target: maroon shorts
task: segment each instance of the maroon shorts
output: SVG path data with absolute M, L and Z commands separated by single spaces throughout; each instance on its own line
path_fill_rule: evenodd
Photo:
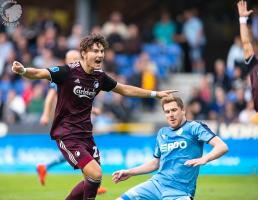
M 99 151 L 94 141 L 93 137 L 89 137 L 91 138 L 70 138 L 60 139 L 56 140 L 58 146 L 62 153 L 64 157 L 69 163 L 72 166 L 76 169 L 81 168 L 79 169 L 83 169 L 88 163 L 94 159 L 100 164 L 100 162 Z

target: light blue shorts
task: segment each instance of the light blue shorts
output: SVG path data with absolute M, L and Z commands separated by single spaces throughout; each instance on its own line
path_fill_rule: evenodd
M 130 189 L 121 196 L 121 199 L 126 200 L 191 200 L 191 195 L 186 193 L 186 192 L 181 191 L 174 188 L 162 185 L 157 181 L 152 179 L 150 179 L 145 182 L 138 185 Z

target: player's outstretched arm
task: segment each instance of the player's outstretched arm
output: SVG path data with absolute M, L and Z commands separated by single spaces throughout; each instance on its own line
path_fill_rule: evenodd
M 205 155 L 200 158 L 193 159 L 189 160 L 184 163 L 186 165 L 196 167 L 194 166 L 204 165 L 210 161 L 214 160 L 220 157 L 226 153 L 227 151 L 228 153 L 228 147 L 220 138 L 216 136 L 217 137 L 212 138 L 209 142 L 209 144 L 213 146 L 213 149 L 209 153 Z
M 237 4 L 239 16 L 240 26 L 240 34 L 244 51 L 244 55 L 245 59 L 247 59 L 254 55 L 254 51 L 251 42 L 251 38 L 249 32 L 249 30 L 247 24 L 247 20 L 249 16 L 250 16 L 253 11 L 254 10 L 247 10 L 247 2 L 242 0 L 240 0 Z
M 177 90 L 173 90 L 157 91 L 146 90 L 141 88 L 136 87 L 128 85 L 117 83 L 116 87 L 112 90 L 112 91 L 120 94 L 124 96 L 136 97 L 140 97 L 144 98 L 153 97 L 159 98 L 166 97 L 170 95 L 172 95 L 173 92 L 177 92 Z
M 27 68 L 25 68 L 20 62 L 16 61 L 14 61 L 12 67 L 12 71 L 17 74 L 21 75 L 29 79 L 36 79 L 34 80 L 42 79 L 46 79 L 50 81 L 51 81 L 51 77 L 49 71 L 46 69 Z
M 118 182 L 126 180 L 132 176 L 133 176 L 150 173 L 158 169 L 159 168 L 159 164 L 160 160 L 159 158 L 153 158 L 152 160 L 141 165 L 137 167 L 126 170 L 121 170 L 117 171 L 112 174 L 112 179 L 114 183 L 118 183 Z

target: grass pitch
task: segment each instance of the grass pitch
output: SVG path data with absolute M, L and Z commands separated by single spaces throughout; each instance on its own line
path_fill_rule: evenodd
M 63 200 L 74 185 L 82 179 L 82 176 L 76 175 L 48 174 L 45 186 L 41 186 L 38 181 L 36 174 L 13 174 L 9 175 L 5 174 L 0 174 L 0 200 Z M 198 180 L 197 191 L 195 200 L 258 200 L 258 176 L 200 176 Z M 111 182 L 111 176 L 105 175 L 103 179 L 102 185 L 106 187 L 108 191 L 107 193 L 99 196 L 97 196 L 97 200 L 113 200 L 131 187 L 148 179 L 151 176 L 141 176 L 133 177 L 126 181 L 116 185 Z

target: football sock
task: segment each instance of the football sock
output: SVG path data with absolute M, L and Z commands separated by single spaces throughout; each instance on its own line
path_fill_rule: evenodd
M 84 182 L 84 189 L 83 200 L 95 200 L 95 199 L 97 192 L 99 185 L 100 187 L 101 179 L 97 180 L 90 177 L 87 177 Z
M 77 184 L 66 198 L 65 200 L 83 200 L 84 188 L 84 182 L 86 181 L 81 181 L 81 182 Z

